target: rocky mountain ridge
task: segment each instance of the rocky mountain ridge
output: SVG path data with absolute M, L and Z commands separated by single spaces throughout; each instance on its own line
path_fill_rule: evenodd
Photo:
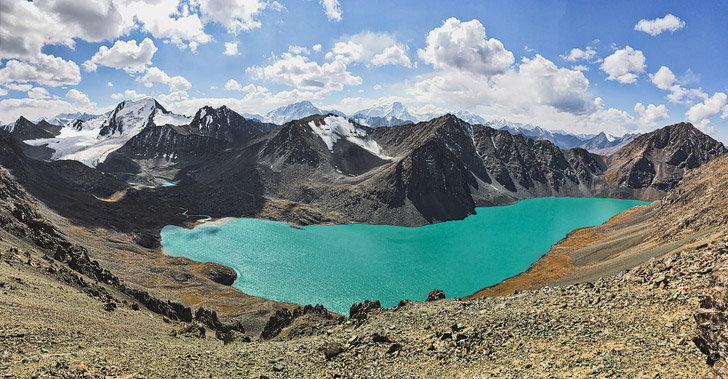
M 678 124 L 638 137 L 609 158 L 577 148 L 563 150 L 548 140 L 536 140 L 480 124 L 472 125 L 450 114 L 424 122 L 381 128 L 369 128 L 334 114 L 310 116 L 278 127 L 245 118 L 226 107 L 201 109 L 186 123 L 157 125 L 157 120 L 171 117 L 157 102 L 136 103 L 133 114 L 147 125 L 136 135 L 109 140 L 122 145 L 107 154 L 99 168 L 131 183 L 154 186 L 169 180 L 202 190 L 251 194 L 261 200 L 289 201 L 315 209 L 327 218 L 358 222 L 415 225 L 463 218 L 475 212 L 475 207 L 509 204 L 522 199 L 545 196 L 609 197 L 654 200 L 660 198 L 679 181 L 686 170 L 700 165 L 726 152 L 722 144 L 703 134 L 689 124 Z M 117 117 L 125 107 L 120 107 L 103 123 L 109 131 L 114 124 L 123 136 L 126 117 Z M 201 205 L 200 213 L 217 214 L 220 210 Z
M 419 123 L 371 129 L 334 115 L 318 115 L 290 122 L 241 146 L 232 147 L 203 162 L 180 162 L 184 183 L 233 191 L 239 178 L 255 178 L 252 184 L 261 197 L 290 201 L 317 209 L 333 218 L 342 218 L 355 222 L 413 225 L 463 218 L 475 211 L 475 207 L 508 204 L 521 199 L 543 196 L 587 196 L 629 198 L 652 200 L 660 198 L 685 171 L 685 167 L 702 164 L 724 153 L 721 144 L 704 135 L 700 137 L 702 144 L 691 144 L 688 135 L 677 131 L 693 128 L 686 124 L 667 128 L 630 143 L 628 151 L 660 151 L 641 160 L 628 158 L 626 153 L 617 159 L 608 159 L 579 148 L 562 150 L 547 140 L 533 140 L 482 125 L 471 125 L 451 115 Z M 337 131 L 326 121 L 336 119 L 361 135 L 353 140 Z M 650 181 L 623 179 L 648 175 L 649 165 L 662 168 Z M 672 143 L 661 147 L 651 135 L 663 133 Z M 194 171 L 184 170 L 185 164 L 195 164 Z
M 8 134 L 12 135 L 21 140 L 29 140 L 41 138 L 52 138 L 58 136 L 61 130 L 60 126 L 51 124 L 44 120 L 34 123 L 21 116 L 18 120 L 2 127 L 2 131 Z

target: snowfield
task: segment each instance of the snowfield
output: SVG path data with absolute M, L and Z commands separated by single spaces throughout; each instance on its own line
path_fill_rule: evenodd
M 323 125 L 318 125 L 312 120 L 309 124 L 311 128 L 322 140 L 326 144 L 329 151 L 333 152 L 333 146 L 339 139 L 344 139 L 384 159 L 389 159 L 389 157 L 383 155 L 381 147 L 374 141 L 367 137 L 366 130 L 358 127 L 347 119 L 342 117 L 334 116 L 325 117 Z

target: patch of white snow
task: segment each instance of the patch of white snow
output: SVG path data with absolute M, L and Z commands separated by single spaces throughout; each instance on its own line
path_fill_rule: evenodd
M 382 150 L 380 146 L 366 135 L 366 130 L 358 127 L 345 118 L 337 116 L 330 116 L 325 118 L 322 125 L 317 125 L 313 120 L 308 124 L 311 128 L 322 140 L 326 144 L 329 151 L 333 152 L 334 144 L 340 139 L 344 139 L 378 156 L 387 159 L 387 157 L 382 154 Z

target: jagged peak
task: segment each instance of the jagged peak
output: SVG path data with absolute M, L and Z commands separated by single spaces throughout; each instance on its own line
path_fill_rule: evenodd
M 432 119 L 431 121 L 440 122 L 447 122 L 461 124 L 469 124 L 452 113 L 447 113 L 443 115 Z
M 616 156 L 627 155 L 639 151 L 645 152 L 655 149 L 661 149 L 668 148 L 672 149 L 683 147 L 693 150 L 715 151 L 717 149 L 725 152 L 726 150 L 722 143 L 714 139 L 701 131 L 692 124 L 688 122 L 681 122 L 674 124 L 668 125 L 637 137 L 613 155 Z
M 16 125 L 19 123 L 33 123 L 22 115 L 15 121 Z
M 208 117 L 216 118 L 217 117 L 228 117 L 230 116 L 244 118 L 241 115 L 225 105 L 223 105 L 217 108 L 213 108 L 212 106 L 206 105 L 199 109 L 195 114 L 193 118 L 192 122 L 198 122 L 202 119 Z

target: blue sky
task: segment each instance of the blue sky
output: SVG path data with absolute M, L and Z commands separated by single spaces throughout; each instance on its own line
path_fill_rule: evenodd
M 489 119 L 501 118 L 579 133 L 648 131 L 671 123 L 689 121 L 724 142 L 728 142 L 728 25 L 728 2 L 632 1 L 589 2 L 581 1 L 494 1 L 363 1 L 159 0 L 155 2 L 110 0 L 8 0 L 0 8 L 0 121 L 8 123 L 22 114 L 32 119 L 70 111 L 103 112 L 125 99 L 151 95 L 177 113 L 193 114 L 202 105 L 227 105 L 238 111 L 264 114 L 278 106 L 306 99 L 323 108 L 335 108 L 349 113 L 378 104 L 399 100 L 418 113 L 467 110 Z

